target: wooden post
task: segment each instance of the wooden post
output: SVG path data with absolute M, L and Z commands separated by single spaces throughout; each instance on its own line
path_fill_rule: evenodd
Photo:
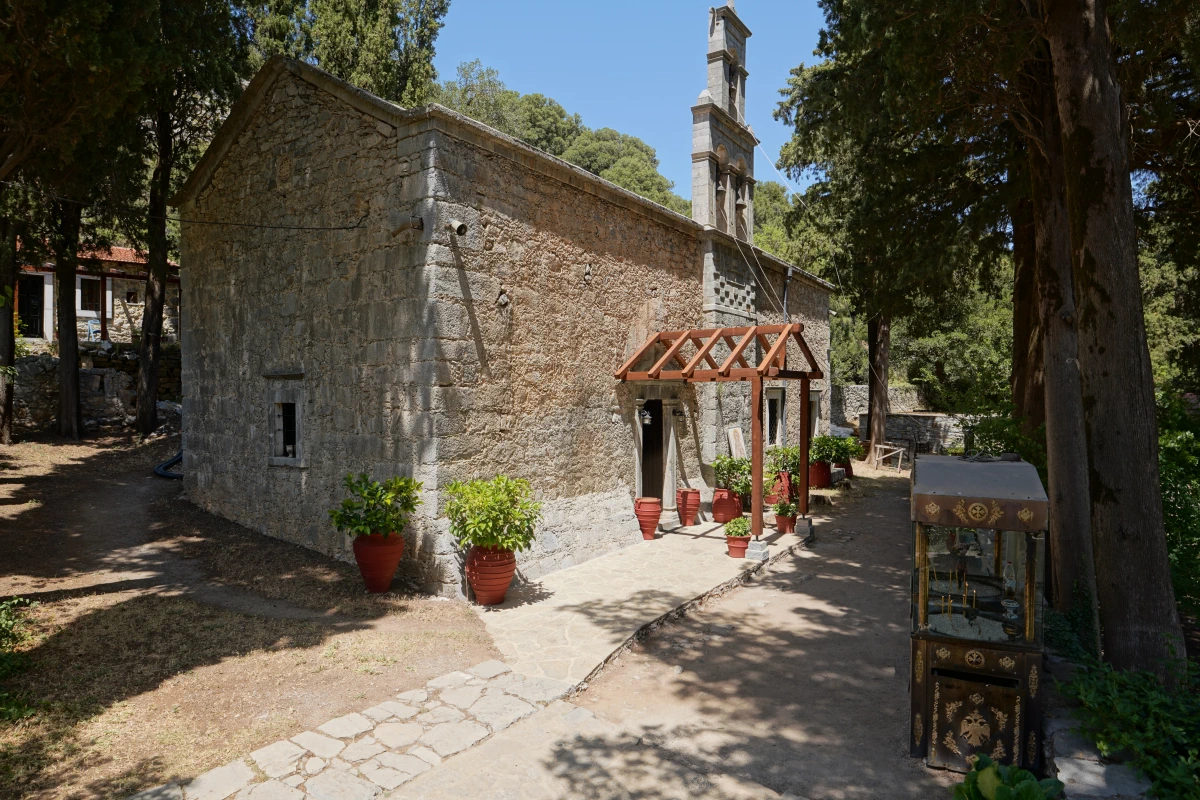
M 801 411 L 800 454 L 801 468 L 800 472 L 799 503 L 799 512 L 801 516 L 807 517 L 809 513 L 809 463 L 810 441 L 810 416 L 809 379 L 805 378 L 800 381 L 801 390 L 800 407 Z
M 761 536 L 763 528 L 763 383 L 762 377 L 751 378 L 752 389 L 752 489 L 751 508 L 752 512 L 751 529 L 752 535 L 757 539 Z

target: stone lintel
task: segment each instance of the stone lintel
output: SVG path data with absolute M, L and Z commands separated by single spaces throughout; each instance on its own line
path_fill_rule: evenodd
M 726 133 L 735 139 L 741 138 L 743 143 L 747 141 L 753 143 L 745 146 L 750 151 L 761 142 L 750 130 L 748 126 L 744 125 L 720 105 L 714 102 L 707 102 L 692 107 L 693 117 L 693 124 L 703 121 L 709 116 L 716 116 L 716 122 L 723 125 Z
M 746 68 L 736 60 L 737 54 L 731 50 L 726 49 L 709 52 L 707 55 L 708 62 L 723 60 L 727 62 L 732 62 L 734 70 L 744 77 L 749 77 L 750 74 Z

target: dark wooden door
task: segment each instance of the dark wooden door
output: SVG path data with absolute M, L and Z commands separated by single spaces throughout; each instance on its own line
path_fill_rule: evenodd
M 31 338 L 41 338 L 44 334 L 43 322 L 44 318 L 43 297 L 44 281 L 40 275 L 19 277 L 17 290 L 18 296 L 18 315 L 22 328 L 23 336 Z
M 642 424 L 642 489 L 641 496 L 663 498 L 664 458 L 664 435 L 663 405 L 661 400 L 647 400 L 644 405 L 644 411 L 650 415 L 649 424 Z

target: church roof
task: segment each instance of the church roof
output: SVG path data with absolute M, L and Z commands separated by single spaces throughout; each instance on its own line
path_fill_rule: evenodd
M 730 246 L 752 247 L 762 263 L 772 265 L 779 271 L 794 270 L 798 278 L 824 290 L 833 290 L 831 284 L 760 249 L 706 226 L 493 128 L 438 104 L 430 104 L 414 109 L 405 109 L 342 80 L 308 63 L 277 55 L 267 61 L 249 83 L 184 185 L 169 201 L 172 207 L 181 207 L 195 199 L 207 184 L 239 136 L 252 120 L 278 78 L 286 71 L 338 98 L 357 110 L 398 128 L 425 125 L 511 160 L 581 190 L 604 198 L 672 227 L 703 237 L 711 237 Z

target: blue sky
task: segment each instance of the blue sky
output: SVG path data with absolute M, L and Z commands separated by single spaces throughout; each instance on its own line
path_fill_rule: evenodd
M 476 59 L 497 70 L 509 88 L 525 93 L 539 92 L 560 102 L 569 112 L 579 113 L 590 128 L 609 127 L 640 137 L 657 150 L 662 173 L 675 182 L 675 192 L 690 198 L 691 107 L 705 84 L 708 8 L 722 0 L 614 0 L 599 3 L 571 0 L 453 0 L 438 40 L 435 64 L 442 79 L 453 78 L 458 63 Z M 823 18 L 815 0 L 737 0 L 737 12 L 753 33 L 748 45 L 747 119 L 770 157 L 756 152 L 756 178 L 779 180 L 771 165 L 789 134 L 786 128 L 771 117 L 790 70 L 802 62 L 810 65 Z

